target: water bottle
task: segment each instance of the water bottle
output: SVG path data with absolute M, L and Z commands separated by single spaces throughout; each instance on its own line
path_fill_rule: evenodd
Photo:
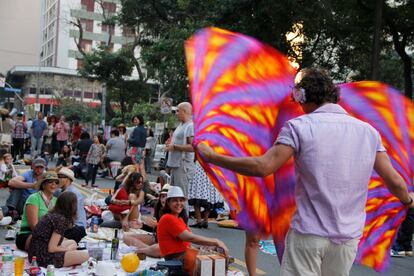
M 3 275 L 13 275 L 14 273 L 14 269 L 13 254 L 10 246 L 4 246 L 3 249 L 4 249 L 4 253 L 2 258 L 3 266 Z

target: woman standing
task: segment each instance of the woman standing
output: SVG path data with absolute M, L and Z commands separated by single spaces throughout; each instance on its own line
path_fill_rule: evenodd
M 126 177 L 125 182 L 114 194 L 109 205 L 109 209 L 113 214 L 115 218 L 121 222 L 122 227 L 125 231 L 129 230 L 129 227 L 136 228 L 141 228 L 142 224 L 140 220 L 140 206 L 144 201 L 145 194 L 143 190 L 143 178 L 141 174 L 135 172 L 130 174 Z
M 87 176 L 85 180 L 85 184 L 81 185 L 86 188 L 88 185 L 89 180 L 91 180 L 91 186 L 94 187 L 98 187 L 95 183 L 98 167 L 99 165 L 104 159 L 106 151 L 105 147 L 102 143 L 103 139 L 101 135 L 94 135 L 93 138 L 93 142 L 94 142 L 90 148 L 86 158 L 86 162 L 88 166 Z
M 208 221 L 210 210 L 219 207 L 223 206 L 223 200 L 220 194 L 214 186 L 204 171 L 200 164 L 196 161 L 195 169 L 195 173 L 193 178 L 190 184 L 189 193 L 189 199 L 188 203 L 194 207 L 196 223 L 189 226 L 191 227 L 202 228 L 208 228 Z M 204 209 L 203 220 L 201 218 L 201 207 L 205 208 Z
M 67 267 L 81 264 L 89 258 L 88 253 L 86 250 L 81 251 L 77 250 L 77 243 L 73 240 L 64 240 L 64 232 L 72 226 L 77 215 L 77 196 L 72 192 L 64 192 L 57 199 L 55 207 L 40 220 L 33 232 L 31 244 L 29 251 L 29 259 L 36 255 L 38 264 L 43 267 L 53 264 L 56 268 Z
M 119 124 L 118 127 L 119 133 L 119 137 L 123 139 L 125 143 L 125 145 L 128 145 L 128 137 L 127 130 L 125 124 Z
M 145 160 L 144 158 L 145 166 L 145 172 L 149 174 L 151 173 L 151 161 L 152 152 L 155 147 L 155 141 L 154 134 L 151 128 L 149 128 L 147 132 L 147 135 L 145 147 Z
M 49 155 L 52 161 L 56 150 L 53 149 L 53 143 L 52 145 L 53 139 L 53 135 L 55 134 L 54 130 L 56 121 L 56 117 L 53 115 L 47 118 L 48 125 L 47 128 L 44 143 L 44 149 Z
M 133 160 L 140 168 L 143 175 L 144 179 L 146 179 L 144 164 L 145 151 L 146 137 L 147 136 L 146 131 L 144 127 L 144 120 L 142 115 L 137 115 L 132 118 L 132 123 L 136 126 L 128 139 L 129 149 L 129 156 L 131 156 Z

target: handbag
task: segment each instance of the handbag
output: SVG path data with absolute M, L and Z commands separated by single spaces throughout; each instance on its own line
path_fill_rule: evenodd
M 0 119 L 0 145 L 5 145 L 10 146 L 12 143 L 12 135 L 9 133 L 2 133 L 3 131 L 3 120 Z

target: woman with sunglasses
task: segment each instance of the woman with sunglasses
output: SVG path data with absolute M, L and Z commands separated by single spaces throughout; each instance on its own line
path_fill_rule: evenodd
M 47 214 L 47 212 L 53 208 L 56 202 L 56 198 L 52 195 L 56 192 L 59 182 L 59 178 L 55 172 L 47 172 L 43 174 L 41 179 L 36 183 L 35 187 L 38 191 L 29 196 L 26 201 L 22 216 L 21 227 L 20 231 L 16 237 L 16 244 L 17 248 L 24 251 L 28 251 L 32 236 L 32 232 L 42 217 Z
M 143 190 L 143 176 L 139 173 L 135 172 L 130 174 L 125 178 L 124 183 L 115 193 L 112 197 L 109 205 L 109 209 L 113 214 L 115 219 L 120 221 L 122 225 L 123 230 L 128 231 L 130 227 L 135 228 L 141 228 L 142 224 L 140 220 L 140 205 L 144 202 L 145 194 Z

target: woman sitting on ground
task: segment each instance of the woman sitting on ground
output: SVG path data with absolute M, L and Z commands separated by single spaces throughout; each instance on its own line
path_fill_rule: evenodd
M 28 251 L 32 236 L 32 232 L 35 228 L 41 218 L 46 215 L 49 210 L 53 208 L 56 202 L 56 199 L 53 195 L 56 191 L 58 187 L 59 181 L 57 174 L 54 172 L 46 172 L 40 180 L 36 183 L 35 189 L 38 189 L 38 192 L 34 193 L 27 198 L 23 212 L 20 231 L 16 237 L 16 244 L 17 248 L 24 251 Z
M 62 193 L 57 199 L 55 207 L 46 214 L 39 222 L 33 232 L 32 239 L 29 251 L 29 259 L 36 255 L 39 266 L 45 267 L 51 264 L 57 268 L 74 266 L 79 265 L 88 260 L 89 256 L 87 250 L 79 251 L 77 249 L 77 243 L 73 240 L 67 240 L 63 237 L 66 230 L 72 227 L 77 215 L 77 196 L 72 192 L 67 191 Z
M 143 176 L 139 173 L 135 172 L 130 174 L 126 178 L 124 184 L 116 191 L 112 197 L 111 202 L 108 208 L 113 214 L 115 219 L 119 220 L 121 222 L 123 230 L 128 232 L 129 227 L 136 228 L 141 228 L 142 224 L 140 220 L 140 206 L 144 201 L 145 194 L 143 190 Z
M 133 246 L 137 248 L 137 253 L 141 253 L 147 256 L 156 258 L 160 258 L 161 256 L 159 247 L 155 233 L 156 233 L 156 228 L 153 235 L 153 233 L 144 234 L 130 233 L 124 233 L 124 242 L 129 246 Z M 163 188 L 161 192 L 157 203 L 154 210 L 154 222 L 156 227 L 160 219 L 162 215 L 167 199 L 167 195 L 170 185 L 166 184 Z
M 223 249 L 226 255 L 228 255 L 228 249 L 222 241 L 217 239 L 209 238 L 194 234 L 190 230 L 187 225 L 187 213 L 184 206 L 186 199 L 181 188 L 177 186 L 171 186 L 167 195 L 167 201 L 165 205 L 163 214 L 157 226 L 157 235 L 161 256 L 166 260 L 173 260 L 171 259 L 183 260 L 187 248 L 190 247 L 190 243 L 194 243 L 199 245 L 214 246 Z
M 72 159 L 73 153 L 71 148 L 70 145 L 64 145 L 61 152 L 58 157 L 58 160 L 56 166 L 58 167 L 62 166 L 64 167 L 68 167 L 70 170 L 72 167 Z

